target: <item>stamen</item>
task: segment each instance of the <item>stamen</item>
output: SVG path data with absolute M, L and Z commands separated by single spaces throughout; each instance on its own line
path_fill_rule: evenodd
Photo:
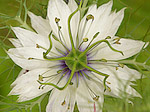
M 68 105 L 68 111 L 70 108 L 70 102 Z
M 39 75 L 39 81 L 43 81 L 43 76 L 41 75 Z
M 42 85 L 49 85 L 54 87 L 60 90 L 62 90 L 66 88 L 70 83 L 73 77 L 76 70 L 77 62 L 74 62 L 72 70 L 69 78 L 66 84 L 62 87 L 60 87 L 52 83 L 41 83 L 41 82 L 37 80 L 37 82 L 41 84 Z
M 107 84 L 111 84 L 111 83 L 107 81 L 106 80 Z
M 93 98 L 93 100 L 98 101 L 99 100 L 99 96 L 97 96 Z
M 113 39 L 113 41 L 120 41 L 120 40 L 119 36 L 118 38 Z
M 116 71 L 117 70 L 120 68 L 116 67 Z
M 68 72 L 68 69 L 67 71 L 62 74 L 64 75 L 62 75 L 57 83 L 57 85 Z M 69 82 L 69 84 L 70 84 L 70 83 Z
M 115 44 L 122 44 L 118 41 L 117 41 L 115 42 L 113 43 Z
M 36 44 L 36 48 L 43 48 L 41 49 L 47 50 L 47 49 L 43 47 L 38 44 Z
M 60 53 L 65 56 L 66 54 L 58 48 L 56 47 L 54 48 Z
M 36 58 L 28 58 L 28 60 L 32 60 Z
M 88 38 L 83 38 L 83 40 L 79 46 L 78 48 L 82 47 L 81 46 L 84 42 L 88 42 Z
M 111 45 L 108 41 L 104 39 L 105 40 L 101 40 L 94 43 L 83 52 L 79 55 L 79 58 L 83 57 L 88 51 L 96 45 L 101 43 L 104 42 L 109 46 L 109 49 L 110 47 L 112 51 L 113 49 L 113 51 L 121 53 L 123 55 L 124 55 L 122 51 L 117 50 L 111 46 Z
M 97 97 L 98 98 L 98 96 L 97 96 L 95 92 L 94 94 L 94 92 L 88 85 L 85 79 L 84 80 L 84 76 L 83 79 L 87 87 L 90 94 L 90 95 L 93 99 Z M 81 72 L 81 74 L 82 74 L 82 73 Z
M 51 36 L 62 45 L 67 51 L 69 54 L 69 51 L 67 47 L 54 35 Z
M 57 73 L 59 74 L 63 71 L 69 67 L 66 67 L 61 70 L 58 70 Z
M 104 39 L 112 39 L 110 38 L 112 37 L 108 36 Z
M 71 85 L 73 85 L 73 82 L 68 83 Z
M 105 74 L 94 69 L 85 64 L 79 60 L 77 61 L 84 67 L 102 76 L 106 76 L 105 77 L 103 81 L 104 87 L 104 93 L 106 90 L 107 86 L 106 85 L 106 81 L 109 76 L 110 75 Z
M 113 39 L 113 41 L 116 41 L 112 44 L 122 44 L 119 42 L 120 40 L 119 36 L 118 38 Z
M 56 17 L 55 20 L 56 24 L 57 23 L 61 20 L 60 19 Z
M 64 106 L 66 103 L 66 101 L 64 100 L 61 105 Z
M 90 77 L 83 71 L 82 71 L 85 77 L 90 80 Z
M 119 67 L 124 68 L 124 64 L 119 64 L 118 63 Z
M 87 49 L 96 37 L 98 36 L 100 32 L 97 32 L 93 37 L 89 44 L 88 45 L 86 49 Z
M 88 14 L 90 15 L 87 15 L 86 20 L 87 21 L 91 19 L 92 19 L 92 22 L 94 20 L 94 16 L 92 14 Z
M 107 60 L 103 58 L 100 60 L 99 61 L 103 62 L 107 62 Z

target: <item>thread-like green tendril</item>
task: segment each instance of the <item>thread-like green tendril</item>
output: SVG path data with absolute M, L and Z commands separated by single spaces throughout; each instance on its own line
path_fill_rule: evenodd
M 56 61 L 65 60 L 69 60 L 73 61 L 73 58 L 69 57 L 64 57 L 52 58 L 44 57 L 44 59 L 51 61 Z
M 48 58 L 47 55 L 51 50 L 52 48 L 52 39 L 51 41 L 52 30 L 49 35 L 50 46 L 48 50 L 45 52 L 43 52 L 43 58 L 50 61 L 54 61 L 65 60 L 72 60 L 74 59 L 70 57 L 66 57 L 52 58 Z
M 113 51 L 121 53 L 123 55 L 124 55 L 122 51 L 117 50 L 111 46 L 111 45 L 108 41 L 104 39 L 105 40 L 101 40 L 94 43 L 83 52 L 79 55 L 79 58 L 84 57 L 82 56 L 86 55 L 87 52 L 96 45 L 101 43 L 104 42 L 110 47 Z
M 46 58 L 46 55 L 51 51 L 52 47 L 52 39 L 51 41 L 52 30 L 49 35 L 50 46 L 48 50 L 45 52 L 43 52 L 43 57 Z
M 72 70 L 69 78 L 66 84 L 62 87 L 60 87 L 52 83 L 43 83 L 37 80 L 41 85 L 49 85 L 54 87 L 60 90 L 64 90 L 70 83 L 76 70 L 76 67 L 77 63 L 76 61 L 73 65 L 73 69 Z
M 106 76 L 105 77 L 103 81 L 104 87 L 104 93 L 106 90 L 107 86 L 106 85 L 106 81 L 109 76 L 108 74 L 105 74 L 94 69 L 90 67 L 84 63 L 80 61 L 78 61 L 81 65 L 89 70 L 90 70 L 102 76 Z
M 70 25 L 72 17 L 80 10 L 83 0 L 81 0 L 79 7 L 69 16 L 68 21 L 68 28 L 70 40 L 72 46 L 72 50 L 74 54 L 76 54 L 75 49 L 75 48 L 72 35 L 71 30 L 71 25 Z

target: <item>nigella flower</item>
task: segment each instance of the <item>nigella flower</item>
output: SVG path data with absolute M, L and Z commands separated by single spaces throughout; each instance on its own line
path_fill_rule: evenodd
M 115 97 L 122 98 L 124 92 L 129 97 L 141 97 L 130 85 L 133 83 L 129 82 L 140 78 L 140 73 L 133 69 L 129 68 L 124 64 L 118 61 L 124 59 L 128 58 L 138 53 L 142 48 L 145 43 L 141 41 L 120 38 L 115 35 L 124 17 L 124 9 L 117 12 L 116 11 L 112 12 L 111 10 L 113 2 L 111 1 L 97 8 L 97 5 L 91 5 L 83 18 L 80 17 L 81 2 L 79 7 L 74 0 L 69 0 L 68 5 L 62 0 L 50 0 L 49 2 L 47 14 L 47 20 L 30 12 L 27 13 L 31 19 L 31 24 L 35 31 L 31 31 L 18 27 L 11 27 L 18 39 L 10 39 L 10 40 L 16 48 L 9 49 L 8 54 L 13 61 L 22 68 L 22 70 L 16 80 L 12 84 L 13 89 L 11 90 L 10 95 L 19 95 L 19 102 L 30 100 L 52 90 L 46 110 L 46 112 L 67 112 L 65 111 L 73 112 L 75 103 L 77 103 L 80 112 L 101 112 L 104 100 L 104 95 L 110 95 Z

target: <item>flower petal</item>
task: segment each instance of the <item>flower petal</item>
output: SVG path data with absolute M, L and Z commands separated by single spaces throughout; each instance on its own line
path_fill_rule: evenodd
M 63 41 L 63 43 L 68 47 L 66 48 L 71 48 L 70 37 L 69 39 L 68 24 L 68 18 L 70 14 L 71 14 L 73 10 L 69 8 L 69 7 L 64 1 L 60 0 L 50 0 L 48 7 L 48 14 L 47 14 L 50 21 L 50 24 L 53 31 L 56 36 L 58 37 L 60 36 L 62 41 Z M 79 18 L 77 17 L 79 17 L 77 13 L 75 16 L 72 17 L 77 21 L 72 20 L 71 23 L 71 28 L 73 36 L 74 40 L 75 39 L 77 34 L 76 34 L 78 26 Z M 60 27 L 61 25 L 61 30 L 60 28 L 61 34 L 60 31 L 59 33 L 58 26 L 55 21 L 55 18 L 59 18 L 60 20 L 58 24 L 59 24 Z M 60 35 L 59 34 L 60 32 Z M 75 41 L 74 42 L 75 44 Z
M 8 53 L 7 51 L 8 54 L 15 63 L 24 69 L 29 70 L 35 69 L 37 68 L 50 67 L 55 66 L 59 64 L 60 63 L 56 61 L 54 62 L 45 60 L 44 58 L 43 60 L 43 52 L 45 52 L 45 50 L 37 48 L 31 47 L 22 47 L 20 48 L 15 48 L 9 49 Z M 35 58 L 33 59 L 28 59 L 30 58 Z
M 119 97 L 123 97 L 123 95 L 126 95 L 122 93 L 126 92 L 129 96 L 140 97 L 141 97 L 137 91 L 136 93 L 136 90 L 129 85 L 131 85 L 133 84 L 129 81 L 135 81 L 135 80 L 140 78 L 141 74 L 135 70 L 131 69 L 126 66 L 123 67 L 125 68 L 121 68 L 121 67 L 117 70 L 116 71 L 116 67 L 106 66 L 108 65 L 103 66 L 105 65 L 101 65 L 96 64 L 96 65 L 92 66 L 97 68 L 94 68 L 98 70 L 101 72 L 109 75 L 108 79 L 107 80 L 108 83 L 106 83 L 111 90 L 111 92 L 107 91 L 106 94 L 107 94 Z M 104 76 L 99 75 L 95 73 L 93 73 L 96 77 L 102 81 L 104 80 Z
M 43 35 L 48 36 L 51 30 L 49 23 L 50 22 L 46 19 L 44 19 L 40 16 L 37 16 L 31 12 L 28 12 L 29 17 L 31 18 L 31 22 L 32 26 L 37 32 L 38 33 Z
M 77 93 L 76 97 L 78 108 L 80 112 L 93 112 L 95 108 L 96 112 L 102 112 L 102 107 L 104 100 L 104 98 L 99 87 L 94 82 L 90 81 L 87 78 L 86 80 L 88 84 L 88 87 L 86 84 L 84 80 L 86 79 L 81 79 L 80 77 L 79 86 L 77 89 Z M 96 95 L 100 97 L 98 99 L 96 102 L 93 98 L 97 97 L 95 95 L 96 94 Z M 93 92 L 96 93 L 94 94 L 93 95 Z
M 10 95 L 19 95 L 19 97 L 18 101 L 21 102 L 25 101 L 30 100 L 43 94 L 49 91 L 54 87 L 51 86 L 46 86 L 42 89 L 39 89 L 40 84 L 36 81 L 39 79 L 39 75 L 42 75 L 42 73 L 44 77 L 52 75 L 57 74 L 58 67 L 57 69 L 55 68 L 49 69 L 51 68 L 44 68 L 46 69 L 42 68 L 44 69 L 35 69 L 28 72 L 24 74 L 19 77 L 13 82 L 11 86 L 13 86 L 13 88 L 9 94 Z M 56 76 L 54 77 L 50 80 L 52 82 L 50 83 L 54 83 L 56 84 L 59 79 L 57 75 L 57 78 Z M 44 81 L 46 81 L 45 79 Z
M 82 18 L 79 30 L 79 38 L 84 39 L 82 38 L 86 38 L 85 37 L 89 39 L 89 41 L 83 44 L 85 45 L 81 47 L 83 48 L 81 49 L 85 49 L 85 48 L 89 43 L 92 39 L 94 35 L 98 32 L 99 32 L 99 34 L 96 39 L 94 39 L 92 43 L 96 42 L 98 40 L 104 39 L 108 36 L 109 36 L 113 37 L 116 33 L 121 23 L 124 16 L 124 9 L 123 9 L 120 11 L 116 13 L 116 12 L 111 13 L 111 9 L 113 4 L 113 1 L 111 0 L 111 1 L 101 6 L 97 9 L 97 7 L 96 5 L 92 5 L 89 9 L 87 13 L 83 19 Z M 94 20 L 88 20 L 87 22 L 86 17 L 90 14 L 94 16 Z M 82 42 L 82 40 L 79 41 Z
M 142 48 L 145 43 L 145 42 L 134 40 L 129 39 L 125 39 L 121 38 L 119 42 L 122 44 L 112 44 L 112 47 L 118 50 L 123 52 L 124 56 L 120 53 L 113 51 L 107 46 L 102 48 L 98 50 L 97 54 L 93 57 L 91 58 L 94 59 L 101 59 L 103 58 L 109 60 L 119 60 L 128 58 L 136 54 L 141 51 Z M 112 43 L 114 43 L 113 41 Z
M 20 41 L 18 40 L 20 39 L 9 38 L 9 42 L 10 40 L 12 44 L 16 47 L 22 47 L 22 45 Z
M 24 29 L 19 27 L 12 27 L 12 29 L 15 33 L 17 37 L 21 43 L 24 47 L 35 47 L 37 44 L 43 47 L 48 49 L 50 44 L 49 41 L 48 37 L 40 35 L 41 34 L 37 34 L 34 32 L 27 30 Z
M 61 91 L 62 90 L 54 89 L 51 93 L 49 98 L 49 102 L 46 109 L 46 112 L 73 112 L 74 107 L 75 103 L 75 100 L 76 88 L 73 87 L 75 86 L 69 85 L 67 88 Z M 66 77 L 64 77 L 59 84 L 59 86 L 65 85 L 66 83 Z

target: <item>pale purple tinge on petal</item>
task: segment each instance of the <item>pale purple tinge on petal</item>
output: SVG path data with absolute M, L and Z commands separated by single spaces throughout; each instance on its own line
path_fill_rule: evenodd
M 98 51 L 97 49 L 97 54 L 92 57 L 92 59 L 103 59 L 103 58 L 107 60 L 119 60 L 128 58 L 140 52 L 143 47 L 145 43 L 145 42 L 140 41 L 136 40 L 127 39 L 121 38 L 119 42 L 121 43 L 119 44 L 115 44 L 114 45 L 115 41 L 111 42 L 112 47 L 119 51 L 122 51 L 124 55 L 120 54 L 122 53 L 116 52 L 110 49 L 108 45 L 105 45 L 107 46 L 101 48 L 99 47 Z M 100 44 L 99 46 L 101 46 Z
M 19 40 L 20 39 L 10 38 L 9 37 L 9 41 L 17 48 L 18 47 L 23 47 L 23 46 Z
M 68 18 L 70 14 L 71 14 L 74 9 L 70 9 L 70 8 L 64 1 L 60 0 L 50 0 L 49 3 L 48 7 L 48 11 L 47 15 L 49 19 L 50 23 L 52 29 L 54 34 L 58 37 L 59 37 L 58 28 L 58 27 L 55 21 L 55 18 L 59 18 L 61 20 L 58 23 L 61 28 L 60 30 L 62 34 L 60 34 L 61 36 L 61 38 L 63 42 L 67 47 L 67 48 L 71 48 L 70 37 L 69 39 L 68 24 Z M 79 13 L 78 13 L 76 14 L 75 14 L 73 18 L 74 20 L 71 21 L 71 28 L 74 40 L 76 38 L 79 21 Z M 75 19 L 76 21 L 76 22 L 74 21 Z
M 107 92 L 106 90 L 105 94 L 113 96 L 122 98 L 124 94 L 122 93 L 126 92 L 129 97 L 141 97 L 139 93 L 133 88 L 129 85 L 131 85 L 133 84 L 129 81 L 135 81 L 136 79 L 140 79 L 141 75 L 138 71 L 131 69 L 126 66 L 125 65 L 122 69 L 120 66 L 118 70 L 116 70 L 116 67 L 100 65 L 96 64 L 98 65 L 95 65 L 96 69 L 101 72 L 109 75 L 108 80 L 107 78 L 108 83 L 106 83 L 111 90 L 111 91 L 110 93 L 107 88 Z M 93 72 L 93 74 L 98 78 L 95 78 L 97 81 L 98 79 L 103 81 L 104 80 L 104 76 L 99 75 Z
M 28 12 L 28 14 L 31 20 L 31 24 L 34 29 L 35 29 L 37 33 L 42 35 L 47 36 L 49 35 L 51 31 L 51 26 L 50 28 L 49 21 L 46 19 L 44 19 L 40 16 L 38 16 L 32 13 L 33 12 Z
M 85 49 L 86 47 L 92 39 L 94 35 L 98 32 L 99 32 L 99 34 L 95 40 L 94 39 L 92 43 L 96 42 L 97 40 L 101 40 L 106 38 L 108 36 L 114 37 L 123 19 L 124 15 L 124 9 L 123 9 L 116 13 L 117 12 L 111 12 L 112 4 L 113 6 L 113 1 L 111 1 L 103 5 L 98 8 L 97 7 L 96 5 L 92 5 L 89 9 L 87 13 L 83 19 L 82 18 L 81 23 L 79 29 L 79 35 L 80 41 L 81 43 L 83 38 L 88 38 L 89 40 L 88 42 L 84 43 L 84 46 L 83 44 L 82 49 Z M 94 16 L 94 20 L 92 21 L 93 20 L 86 21 L 86 16 L 90 14 L 92 14 Z
M 99 88 L 99 86 L 94 82 L 87 79 L 85 79 L 87 81 L 88 84 L 88 86 L 86 85 L 86 83 L 84 82 L 84 79 L 82 79 L 80 78 L 80 81 L 79 81 L 79 87 L 77 88 L 77 93 L 76 93 L 76 101 L 77 101 L 77 105 L 80 112 L 94 112 L 94 107 L 96 108 L 96 112 L 102 112 L 102 106 L 103 106 L 104 98 L 101 91 L 103 91 L 101 88 Z M 94 93 L 95 93 L 97 96 L 99 96 L 98 100 L 96 101 L 93 98 L 96 97 L 96 96 L 94 96 Z M 92 90 L 94 93 L 92 93 Z M 90 86 L 88 87 L 88 86 Z M 91 89 L 91 90 L 90 90 Z M 95 105 L 95 106 L 94 106 Z
M 42 89 L 39 89 L 40 84 L 36 81 L 39 79 L 39 75 L 42 75 L 43 73 L 43 77 L 49 76 L 53 75 L 57 73 L 58 67 L 57 69 L 55 68 L 52 69 L 48 68 L 43 68 L 38 69 L 35 69 L 28 72 L 23 75 L 22 75 L 15 80 L 12 84 L 11 86 L 13 87 L 13 88 L 9 94 L 10 95 L 19 95 L 19 97 L 18 101 L 20 102 L 30 100 L 43 94 L 48 92 L 49 91 L 54 87 L 50 86 L 46 86 Z M 53 76 L 50 81 L 55 84 L 56 84 L 60 77 L 58 76 Z M 44 79 L 45 82 L 48 79 Z
M 24 69 L 29 70 L 35 69 L 38 68 L 45 68 L 59 65 L 61 63 L 54 61 L 56 62 L 44 60 L 43 57 L 43 52 L 45 52 L 41 49 L 32 47 L 22 47 L 20 48 L 12 48 L 7 51 L 8 54 L 15 63 Z M 36 58 L 34 59 L 29 59 L 31 58 Z
M 68 87 L 67 88 L 63 90 L 53 89 L 51 93 L 49 98 L 49 102 L 46 108 L 46 112 L 73 112 L 75 104 L 76 92 L 76 87 L 74 86 L 74 82 L 73 85 L 68 85 Z M 57 85 L 61 87 L 65 85 L 67 81 L 66 82 L 66 77 L 63 77 L 63 78 L 59 84 Z

